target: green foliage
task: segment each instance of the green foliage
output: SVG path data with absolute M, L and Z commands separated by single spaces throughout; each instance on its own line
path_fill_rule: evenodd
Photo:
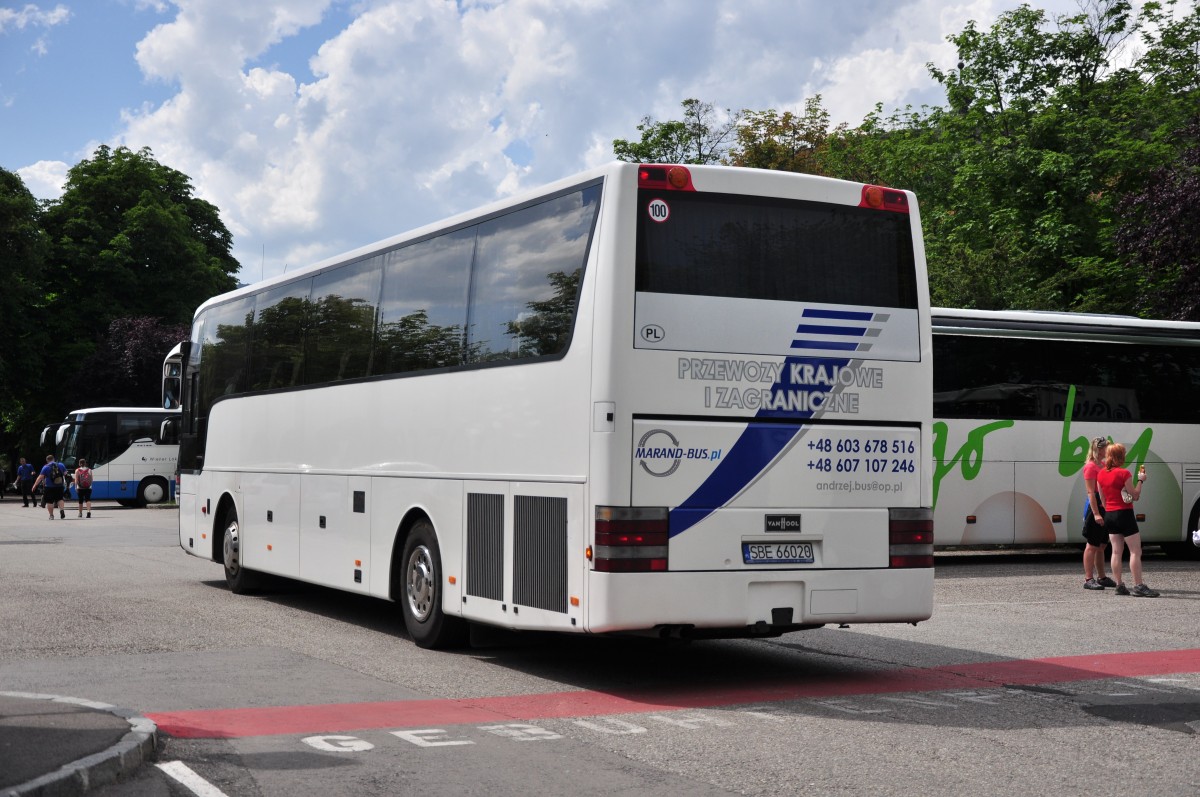
M 614 154 L 619 160 L 636 163 L 710 164 L 720 163 L 736 131 L 740 115 L 726 109 L 724 121 L 719 119 L 712 105 L 695 99 L 686 99 L 681 104 L 684 111 L 684 120 L 657 122 L 647 115 L 636 128 L 642 137 L 636 143 L 617 138 L 613 143 Z
M 156 162 L 147 148 L 138 152 L 101 146 L 91 158 L 70 169 L 62 198 L 48 206 L 43 224 L 52 242 L 48 268 L 56 290 L 52 308 L 69 315 L 80 330 L 95 335 L 119 315 L 151 316 L 177 323 L 189 322 L 196 307 L 210 296 L 235 288 L 238 264 L 231 254 L 232 238 L 212 204 L 194 197 L 188 176 Z
M 0 170 L 0 310 L 9 344 L 0 355 L 0 421 L 4 448 L 33 457 L 39 428 L 73 409 L 100 404 L 158 405 L 162 361 L 171 346 L 185 336 L 195 308 L 206 299 L 235 287 L 238 264 L 231 254 L 232 238 L 214 206 L 193 196 L 189 177 L 156 161 L 150 151 L 100 146 L 91 157 L 70 169 L 62 197 L 39 205 L 15 174 Z
M 1121 256 L 1139 269 L 1139 276 L 1146 286 L 1141 295 L 1149 313 L 1181 320 L 1200 321 L 1200 203 L 1196 202 L 1200 194 L 1200 116 L 1196 116 L 1182 133 L 1184 147 L 1181 157 L 1175 162 L 1154 171 L 1143 189 L 1125 196 L 1117 209 L 1121 221 L 1116 234 L 1117 249 Z
M 39 332 L 40 306 L 43 302 L 40 285 L 47 241 L 40 224 L 40 211 L 37 201 L 15 173 L 0 169 L 0 319 L 3 323 L 0 347 L 0 431 L 23 427 L 32 422 L 27 401 L 41 388 L 40 375 L 45 339 Z
M 159 406 L 161 401 L 163 360 L 172 347 L 189 336 L 189 324 L 167 324 L 156 318 L 142 317 L 122 317 L 113 321 L 99 343 L 97 351 L 79 363 L 64 388 L 65 395 L 85 396 L 88 406 Z M 82 404 L 69 409 L 82 408 Z
M 758 111 L 744 111 L 736 136 L 737 142 L 727 154 L 726 160 L 730 165 L 804 173 L 821 174 L 820 156 L 825 151 L 830 134 L 830 116 L 821 103 L 821 96 L 806 99 L 803 115 L 794 115 L 790 111 L 780 114 L 774 110 Z M 844 131 L 844 125 L 834 132 Z
M 1171 186 L 1192 185 L 1184 159 L 1186 126 L 1200 104 L 1200 5 L 1181 6 L 1176 0 L 1146 3 L 1138 15 L 1128 0 L 1081 0 L 1079 14 L 1053 17 L 1026 4 L 1000 15 L 986 31 L 972 22 L 950 39 L 959 54 L 956 68 L 927 67 L 946 92 L 946 106 L 885 112 L 880 104 L 857 127 L 830 126 L 818 96 L 807 100 L 802 117 L 770 110 L 742 112 L 736 140 L 724 160 L 733 165 L 803 172 L 913 189 L 919 197 L 934 303 L 960 307 L 1044 309 L 1190 316 L 1198 273 L 1188 265 L 1195 239 L 1185 232 L 1196 228 L 1187 195 Z M 649 146 L 676 128 L 647 120 L 639 128 L 649 152 L 666 161 L 674 150 Z M 1148 223 L 1152 241 L 1134 233 Z M 1137 59 L 1125 58 L 1137 43 Z

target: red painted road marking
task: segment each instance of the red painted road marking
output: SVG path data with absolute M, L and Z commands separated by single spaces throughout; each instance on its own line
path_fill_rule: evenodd
M 702 686 L 617 693 L 579 691 L 516 696 L 206 710 L 148 713 L 161 732 L 180 738 L 230 738 L 308 733 L 326 733 L 383 728 L 440 727 L 452 725 L 653 712 L 825 697 L 948 690 L 1001 688 L 1005 686 L 1086 681 L 1113 678 L 1200 672 L 1200 649 L 1190 649 L 1005 661 L 824 676 L 803 682 L 785 681 L 751 687 Z

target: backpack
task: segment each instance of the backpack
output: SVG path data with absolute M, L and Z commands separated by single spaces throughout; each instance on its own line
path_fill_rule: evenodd
M 76 468 L 76 482 L 78 487 L 83 488 L 90 488 L 92 485 L 92 472 L 90 468 Z
M 56 463 L 50 463 L 50 472 L 51 480 L 54 486 L 59 486 L 63 485 L 63 469 Z

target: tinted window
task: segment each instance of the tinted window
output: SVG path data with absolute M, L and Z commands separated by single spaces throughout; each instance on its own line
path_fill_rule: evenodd
M 252 336 L 250 390 L 262 390 L 296 386 L 304 383 L 304 337 L 309 315 L 309 295 L 312 283 L 310 279 L 273 288 L 258 296 Z
M 475 245 L 475 229 L 469 228 L 394 250 L 386 255 L 375 360 L 372 373 L 387 374 L 461 365 L 470 267 Z
M 1200 347 L 1155 345 L 1147 343 L 1113 343 L 934 334 L 934 416 L 946 418 L 984 418 L 1044 420 L 1063 420 L 1070 386 L 1076 389 L 1073 418 L 1077 420 L 1200 423 L 1200 403 L 1194 399 L 1200 392 Z
M 314 278 L 306 345 L 306 384 L 332 382 L 369 376 L 371 372 L 374 330 L 382 275 L 383 255 L 379 255 L 320 274 Z
M 598 186 L 531 206 L 480 224 L 474 267 L 468 331 L 468 354 L 475 362 L 532 357 L 561 353 L 567 348 L 574 318 L 579 285 L 600 194 Z
M 910 217 L 906 214 L 812 202 L 708 193 L 671 193 L 639 191 L 637 251 L 637 291 L 803 302 L 909 308 L 918 306 Z M 653 221 L 648 210 L 651 200 L 665 198 L 670 211 L 665 221 Z
M 254 297 L 247 297 L 212 308 L 205 312 L 201 326 L 202 334 L 200 358 L 199 395 L 196 402 L 195 421 L 200 422 L 206 417 L 213 402 L 221 396 L 244 392 L 247 384 L 246 374 L 250 328 L 254 313 Z

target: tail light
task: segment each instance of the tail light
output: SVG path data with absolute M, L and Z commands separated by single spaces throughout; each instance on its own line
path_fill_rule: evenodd
M 668 510 L 664 507 L 617 507 L 597 506 L 595 521 L 595 546 L 588 549 L 594 570 L 602 572 L 665 572 L 668 568 Z
M 695 191 L 691 178 L 690 172 L 685 166 L 651 165 L 640 165 L 638 171 L 638 188 Z
M 909 213 L 908 195 L 903 191 L 872 185 L 863 186 L 859 207 L 903 213 Z
M 889 513 L 889 568 L 925 568 L 934 566 L 933 548 L 934 544 L 932 510 L 927 508 L 890 508 Z

